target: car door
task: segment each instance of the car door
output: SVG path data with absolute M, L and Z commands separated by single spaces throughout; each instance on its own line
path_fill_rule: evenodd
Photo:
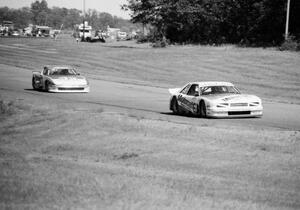
M 44 71 L 43 69 L 41 76 L 42 76 L 41 80 L 43 81 L 41 81 L 44 88 L 45 82 L 47 80 L 49 72 L 49 69 L 46 67 L 44 67 Z
M 189 111 L 196 114 L 198 111 L 198 106 L 199 102 L 198 104 L 199 92 L 199 85 L 197 84 L 192 84 L 188 92 L 187 91 L 186 100 L 187 100 L 186 103 Z
M 41 88 L 43 87 L 43 71 L 39 72 L 35 72 L 33 76 L 34 78 L 33 82 L 34 82 L 36 87 Z
M 188 108 L 186 104 L 186 98 L 185 100 L 188 90 L 189 92 L 189 90 L 191 86 L 191 84 L 187 84 L 180 92 L 177 98 L 178 100 L 178 105 L 187 110 L 188 110 Z

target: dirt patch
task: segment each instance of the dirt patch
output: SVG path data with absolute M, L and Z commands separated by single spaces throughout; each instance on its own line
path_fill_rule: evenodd
M 126 160 L 131 158 L 135 158 L 139 156 L 138 154 L 134 153 L 129 153 L 125 152 L 124 154 L 120 155 L 114 155 L 114 157 L 118 160 Z

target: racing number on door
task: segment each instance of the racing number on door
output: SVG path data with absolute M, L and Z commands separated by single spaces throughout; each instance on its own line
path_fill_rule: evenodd
M 178 102 L 180 106 L 181 106 L 188 111 L 195 113 L 197 113 L 198 109 L 197 98 L 195 97 L 199 96 L 199 85 L 197 84 L 188 84 L 181 92 L 178 97 Z
M 192 112 L 196 112 L 193 110 L 197 110 L 197 105 L 187 99 L 182 95 L 180 94 L 178 97 L 178 101 L 179 101 L 181 106 L 182 106 L 187 110 Z

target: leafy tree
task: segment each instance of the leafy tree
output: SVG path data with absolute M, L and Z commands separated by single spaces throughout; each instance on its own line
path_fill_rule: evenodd
M 33 23 L 39 25 L 46 25 L 47 23 L 47 15 L 49 11 L 47 2 L 45 1 L 47 0 L 42 0 L 41 2 L 37 0 L 31 4 L 31 11 L 33 15 Z
M 99 19 L 98 25 L 99 29 L 104 30 L 108 27 L 106 26 L 114 27 L 113 15 L 112 17 L 112 15 L 108 13 L 103 12 L 101 13 L 100 13 L 98 17 Z
M 123 10 L 131 10 L 131 19 L 134 23 L 151 24 L 156 30 L 155 36 L 159 39 L 164 36 L 174 42 L 209 43 L 207 44 L 236 43 L 251 45 L 278 45 L 283 39 L 284 28 L 285 26 L 286 0 L 193 0 L 127 0 L 128 3 L 122 6 Z M 291 9 L 291 14 L 290 31 L 299 38 L 300 29 L 299 24 L 300 19 L 299 14 L 300 3 L 296 0 L 291 0 Z
M 12 20 L 13 16 L 12 10 L 7 7 L 3 7 L 1 8 L 0 9 L 0 19 L 1 23 L 6 20 Z
M 75 25 L 81 22 L 82 22 L 81 13 L 81 11 L 77 9 L 70 9 L 68 10 L 68 14 L 65 18 L 63 24 L 64 22 L 64 28 L 72 29 L 74 26 Z
M 32 14 L 29 8 L 28 7 L 24 7 L 20 9 L 10 9 L 7 7 L 4 7 L 0 8 L 0 21 L 1 23 L 6 20 L 11 21 L 13 21 L 15 28 L 23 28 L 27 26 L 31 22 Z
M 131 16 L 133 23 L 151 24 L 157 28 L 157 34 L 158 38 L 166 37 L 165 36 L 166 30 L 165 26 L 167 21 L 168 20 L 164 19 L 168 17 L 168 12 L 171 10 L 167 11 L 167 9 L 171 7 L 170 6 L 171 1 L 163 0 L 128 0 L 128 4 L 121 7 L 125 10 L 131 10 L 132 12 Z
M 48 24 L 55 28 L 59 28 L 64 21 L 65 15 L 63 13 L 62 9 L 58 7 L 53 7 L 50 11 L 48 15 Z
M 104 12 L 99 13 L 98 11 L 94 10 L 88 10 L 84 19 L 81 10 L 75 9 L 70 9 L 57 7 L 49 8 L 48 7 L 46 0 L 36 1 L 32 3 L 30 8 L 26 7 L 19 9 L 11 9 L 7 7 L 0 7 L 0 24 L 6 20 L 13 21 L 15 28 L 23 28 L 27 27 L 29 23 L 36 25 L 47 25 L 56 29 L 60 28 L 63 23 L 64 29 L 72 30 L 76 24 L 79 24 L 83 22 L 83 19 L 87 20 L 92 27 L 96 30 L 106 30 L 107 26 L 120 28 L 123 30 L 128 32 L 132 29 L 135 29 L 139 26 L 137 26 L 128 20 L 123 19 Z
M 290 9 L 291 7 L 290 14 L 290 33 L 299 39 L 300 39 L 300 1 L 298 0 L 291 0 Z
M 261 43 L 276 45 L 280 44 L 283 40 L 285 27 L 286 15 L 286 0 L 266 0 L 262 1 L 262 11 L 260 16 L 257 21 L 257 27 L 254 35 L 257 39 L 256 42 Z
M 32 14 L 29 7 L 23 7 L 23 8 L 16 10 L 13 11 L 13 16 L 14 18 L 12 19 L 15 24 L 14 24 L 16 28 L 23 28 L 27 27 L 30 22 L 31 24 Z

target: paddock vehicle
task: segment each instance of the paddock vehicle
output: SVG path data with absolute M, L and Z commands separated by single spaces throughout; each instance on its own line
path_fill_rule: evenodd
M 170 99 L 170 109 L 176 114 L 191 113 L 198 116 L 203 117 L 223 118 L 228 117 L 261 117 L 263 114 L 263 109 L 262 102 L 260 98 L 254 95 L 241 94 L 239 90 L 231 83 L 227 82 L 190 82 L 182 88 L 170 88 L 169 91 L 172 95 Z
M 86 20 L 84 23 L 77 25 L 76 25 L 75 29 L 76 33 L 75 31 L 76 36 L 79 36 L 76 38 L 80 38 L 82 42 L 83 41 L 87 41 L 87 42 L 91 41 L 92 37 L 92 26 L 88 25 L 88 23 Z
M 90 89 L 89 84 L 86 78 L 75 71 L 75 69 L 69 66 L 45 66 L 43 70 L 41 72 L 37 71 L 33 71 L 32 81 L 32 85 L 33 89 L 38 90 L 42 90 L 50 92 L 89 92 Z

